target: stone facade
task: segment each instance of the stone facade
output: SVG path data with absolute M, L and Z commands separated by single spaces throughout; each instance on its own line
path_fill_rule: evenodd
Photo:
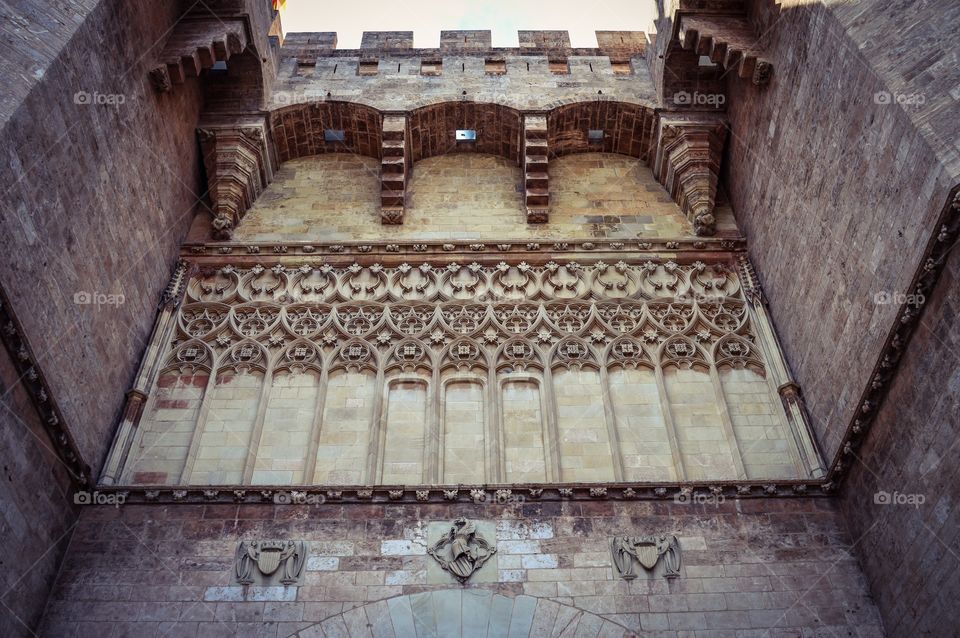
M 574 49 L 563 31 L 523 31 L 514 48 L 492 48 L 488 31 L 444 31 L 438 49 L 415 49 L 411 32 L 366 32 L 359 50 L 336 49 L 336 33 L 283 34 L 266 0 L 136 3 L 104 0 L 38 8 L 15 4 L 4 23 L 3 172 L 2 381 L 4 483 L 0 521 L 5 552 L 0 634 L 25 636 L 644 635 L 678 638 L 836 635 L 951 636 L 956 625 L 955 376 L 956 253 L 960 222 L 956 56 L 949 46 L 960 17 L 952 2 L 680 0 L 661 3 L 656 33 L 598 32 L 598 48 Z
M 490 623 L 491 634 L 546 636 L 577 632 L 593 635 L 724 636 L 802 635 L 805 630 L 869 636 L 883 636 L 876 609 L 865 592 L 863 578 L 846 548 L 850 541 L 841 517 L 830 499 L 783 500 L 777 498 L 708 504 L 531 502 L 448 505 L 235 505 L 90 507 L 83 517 L 50 604 L 42 635 L 93 635 L 109 629 L 132 635 L 218 636 L 431 635 L 462 635 L 477 635 L 476 624 Z M 496 545 L 490 582 L 471 581 L 464 587 L 435 575 L 427 552 L 429 528 L 458 516 L 490 522 L 489 540 Z M 302 586 L 244 588 L 230 582 L 234 551 L 238 540 L 279 536 L 302 539 L 311 543 Z M 682 552 L 681 577 L 667 580 L 660 567 L 627 582 L 612 567 L 611 537 L 668 529 L 678 536 Z
M 721 262 L 678 264 L 580 262 L 535 264 L 500 261 L 496 265 L 447 263 L 329 266 L 222 268 L 187 278 L 182 308 L 154 334 L 158 360 L 145 363 L 145 370 L 157 370 L 141 418 L 117 438 L 110 462 L 110 481 L 125 485 L 346 485 L 620 481 L 627 480 L 778 480 L 818 478 L 823 470 L 819 459 L 807 456 L 808 427 L 779 400 L 778 389 L 790 381 L 777 375 L 777 342 L 763 339 L 772 329 L 747 301 L 733 264 Z M 535 424 L 513 410 L 513 388 L 517 382 L 533 390 L 541 419 Z M 539 448 L 540 475 L 509 473 L 506 460 Z M 351 469 L 330 470 L 332 460 L 354 460 Z M 637 388 L 647 388 L 646 398 L 635 401 Z M 674 297 L 661 297 L 663 287 L 671 287 Z M 661 443 L 660 451 L 644 444 L 649 440 Z

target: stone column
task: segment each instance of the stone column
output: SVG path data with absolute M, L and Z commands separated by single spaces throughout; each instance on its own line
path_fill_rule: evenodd
M 739 265 L 741 285 L 748 302 L 747 306 L 754 324 L 760 347 L 764 354 L 768 371 L 780 396 L 801 460 L 810 478 L 819 478 L 824 476 L 826 472 L 822 456 L 811 429 L 799 386 L 792 378 L 784 355 L 778 341 L 767 309 L 764 295 L 752 265 L 746 255 L 739 255 Z
M 170 342 L 170 336 L 176 324 L 176 317 L 187 283 L 187 264 L 183 261 L 179 261 L 169 283 L 163 294 L 147 349 L 143 357 L 133 386 L 127 393 L 122 419 L 100 478 L 100 484 L 113 485 L 121 478 L 124 463 L 128 456 L 145 406 L 147 402 L 157 368 L 160 367 L 162 355 L 161 348 Z

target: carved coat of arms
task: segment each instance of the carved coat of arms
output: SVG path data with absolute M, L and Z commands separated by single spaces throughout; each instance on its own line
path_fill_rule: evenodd
M 463 517 L 454 520 L 451 527 L 438 541 L 428 548 L 428 553 L 440 564 L 442 568 L 450 573 L 463 583 L 473 574 L 480 569 L 483 565 L 496 551 L 483 537 L 478 534 L 474 523 Z
M 238 584 L 248 585 L 254 582 L 254 566 L 267 580 L 278 572 L 280 584 L 289 585 L 295 584 L 298 580 L 306 559 L 306 544 L 302 541 L 265 540 L 267 541 L 245 541 L 240 543 L 236 551 L 235 572 Z
M 669 578 L 677 578 L 680 574 L 679 570 L 681 563 L 680 547 L 676 536 L 668 535 L 658 535 L 656 536 L 614 537 L 612 543 L 612 553 L 613 561 L 622 578 L 629 580 L 635 579 L 637 575 L 634 569 L 634 561 L 639 562 L 646 570 L 652 570 L 662 557 L 664 565 L 664 577 Z

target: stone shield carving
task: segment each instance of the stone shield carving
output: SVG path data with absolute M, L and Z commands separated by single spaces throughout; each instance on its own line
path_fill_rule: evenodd
M 633 564 L 637 562 L 647 570 L 653 570 L 658 562 L 662 559 L 664 567 L 664 577 L 669 578 L 675 578 L 680 575 L 679 571 L 681 563 L 680 547 L 676 536 L 668 535 L 655 535 L 657 536 L 614 537 L 612 541 L 612 555 L 614 564 L 623 579 L 630 580 L 638 577 Z
M 235 561 L 235 575 L 238 583 L 244 585 L 258 583 L 267 584 L 276 581 L 284 585 L 298 584 L 306 558 L 307 549 L 304 541 L 278 540 L 266 540 L 264 541 L 243 541 L 238 545 Z
M 478 534 L 475 523 L 462 517 L 455 520 L 448 531 L 438 541 L 428 548 L 428 552 L 440 565 L 444 570 L 449 572 L 462 583 L 466 582 L 496 551 L 487 540 Z

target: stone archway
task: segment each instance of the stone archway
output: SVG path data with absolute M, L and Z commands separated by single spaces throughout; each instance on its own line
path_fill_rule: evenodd
M 292 634 L 290 638 L 348 637 L 373 636 L 388 638 L 457 638 L 571 636 L 587 635 L 608 638 L 635 635 L 630 629 L 591 612 L 548 599 L 522 595 L 514 597 L 505 596 L 488 589 L 452 588 L 409 594 L 365 604 L 332 616 Z

